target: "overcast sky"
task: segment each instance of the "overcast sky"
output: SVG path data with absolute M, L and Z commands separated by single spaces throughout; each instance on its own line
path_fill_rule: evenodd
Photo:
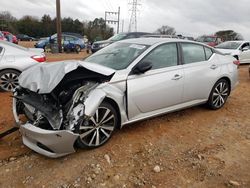
M 196 37 L 203 34 L 211 34 L 219 30 L 232 29 L 239 33 L 241 33 L 245 39 L 250 39 L 250 4 L 249 0 L 170 0 L 137 0 L 141 5 L 138 7 L 139 11 L 137 17 L 138 31 L 142 31 L 153 32 L 163 25 L 168 25 L 174 27 L 178 34 L 188 35 Z M 130 7 L 128 4 L 129 0 L 61 0 L 62 17 L 70 17 L 81 20 L 92 20 L 97 17 L 104 17 L 106 11 L 117 11 L 119 5 L 121 8 L 121 20 L 124 20 L 124 31 L 128 31 L 130 13 L 129 11 Z M 45 14 L 50 14 L 52 18 L 56 15 L 55 11 L 56 7 L 55 4 L 56 0 L 1 0 L 0 7 L 0 11 L 8 11 L 15 17 L 20 18 L 25 15 L 31 15 L 40 17 Z

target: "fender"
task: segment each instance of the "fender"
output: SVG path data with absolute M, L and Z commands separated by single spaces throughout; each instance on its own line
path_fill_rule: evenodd
M 125 93 L 124 95 L 125 92 L 115 87 L 108 83 L 106 83 L 99 85 L 99 86 L 90 92 L 84 103 L 85 109 L 85 115 L 89 117 L 92 117 L 95 113 L 97 109 L 104 100 L 105 98 L 109 98 L 116 102 L 116 103 L 118 106 L 120 112 L 121 118 L 121 125 L 129 120 L 128 119 L 126 112 L 126 108 Z

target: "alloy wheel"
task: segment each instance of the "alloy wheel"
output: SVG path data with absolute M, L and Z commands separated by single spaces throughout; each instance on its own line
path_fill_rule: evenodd
M 225 103 L 228 97 L 229 93 L 229 88 L 227 83 L 222 81 L 223 82 L 219 82 L 214 89 L 212 99 L 213 106 L 216 108 L 218 108 L 222 107 Z
M 113 131 L 114 131 L 116 123 L 116 117 L 112 110 L 106 107 L 104 107 L 100 106 L 97 110 L 94 116 L 89 119 L 91 120 L 85 121 L 83 122 L 79 129 L 81 142 L 85 145 L 89 147 L 96 147 L 100 146 L 106 142 L 111 136 Z
M 18 73 L 12 72 L 7 72 L 3 74 L 1 74 L 0 79 L 0 88 L 5 91 L 13 91 L 13 89 L 14 89 L 19 85 L 18 82 L 18 77 L 19 77 Z

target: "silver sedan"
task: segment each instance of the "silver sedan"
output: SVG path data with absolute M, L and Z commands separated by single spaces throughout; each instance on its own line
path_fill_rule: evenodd
M 20 73 L 30 67 L 46 60 L 44 55 L 43 50 L 33 48 L 26 48 L 4 41 L 0 41 L 0 91 L 12 91 L 17 85 L 18 87 L 18 78 Z
M 13 110 L 16 122 L 22 132 L 24 144 L 37 152 L 50 157 L 59 157 L 74 152 L 76 146 L 82 148 L 96 148 L 106 143 L 111 137 L 115 129 L 131 123 L 192 106 L 206 103 L 209 108 L 216 110 L 221 108 L 226 102 L 231 92 L 238 83 L 237 61 L 232 56 L 225 56 L 211 47 L 198 43 L 184 40 L 151 38 L 142 38 L 121 41 L 108 46 L 82 61 L 69 61 L 38 65 L 23 72 L 20 77 L 20 87 L 15 90 L 14 95 Z M 19 117 L 25 114 L 28 120 L 22 122 Z

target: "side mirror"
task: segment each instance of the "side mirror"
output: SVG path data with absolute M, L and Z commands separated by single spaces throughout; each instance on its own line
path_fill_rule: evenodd
M 144 61 L 140 62 L 132 69 L 132 73 L 135 74 L 142 74 L 146 72 L 152 68 L 152 63 L 150 62 L 142 62 Z
M 245 47 L 241 50 L 244 52 L 244 51 L 248 51 L 249 49 L 249 47 Z

